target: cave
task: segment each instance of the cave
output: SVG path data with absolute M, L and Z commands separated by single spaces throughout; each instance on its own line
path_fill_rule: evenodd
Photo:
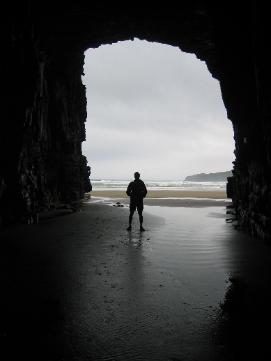
M 227 343 L 237 344 L 238 356 L 227 360 L 270 359 L 269 334 L 266 329 L 270 324 L 270 253 L 265 242 L 271 236 L 271 129 L 270 114 L 271 100 L 269 86 L 271 77 L 269 48 L 270 20 L 267 6 L 259 2 L 214 2 L 203 0 L 167 5 L 160 3 L 141 5 L 137 3 L 127 4 L 79 1 L 73 2 L 56 1 L 38 2 L 28 1 L 6 3 L 2 10 L 2 86 L 4 98 L 2 102 L 2 120 L 0 124 L 0 222 L 2 251 L 0 255 L 2 294 L 0 301 L 1 313 L 0 339 L 3 343 L 2 351 L 12 360 L 24 356 L 30 360 L 95 360 L 91 348 L 97 348 L 101 359 L 112 360 L 112 344 L 106 345 L 103 330 L 111 331 L 107 322 L 115 329 L 115 316 L 105 320 L 99 306 L 111 313 L 112 300 L 100 291 L 101 287 L 115 295 L 120 291 L 115 284 L 104 286 L 103 278 L 107 271 L 115 272 L 116 281 L 120 281 L 119 270 L 122 266 L 124 285 L 131 290 L 131 300 L 139 293 L 133 280 L 140 277 L 145 281 L 142 265 L 134 262 L 145 262 L 138 249 L 129 247 L 118 239 L 113 245 L 110 229 L 105 228 L 105 215 L 100 207 L 99 214 L 75 212 L 71 223 L 68 216 L 31 226 L 26 223 L 37 223 L 39 216 L 51 210 L 63 208 L 76 212 L 84 195 L 91 187 L 89 178 L 91 169 L 82 153 L 82 143 L 85 139 L 86 103 L 86 90 L 82 82 L 85 50 L 133 38 L 176 46 L 205 62 L 212 76 L 219 81 L 228 119 L 233 125 L 236 157 L 227 188 L 228 195 L 232 200 L 232 210 L 240 228 L 245 231 L 230 240 L 222 235 L 218 240 L 227 251 L 231 264 L 240 256 L 251 283 L 244 277 L 228 279 L 231 284 L 222 307 L 229 315 L 230 325 L 222 319 L 222 334 L 215 334 L 226 342 L 218 343 L 219 352 Z M 153 287 L 161 293 L 166 315 L 168 308 L 166 287 L 158 282 L 160 273 L 157 267 L 157 277 L 149 277 L 151 291 L 145 298 L 151 318 L 142 311 L 141 318 L 149 324 L 154 323 L 159 319 L 161 308 L 154 309 Z M 197 311 L 212 322 L 210 307 L 206 311 L 188 287 L 188 293 L 194 297 L 195 305 L 190 305 L 178 294 L 173 279 L 172 296 L 178 311 L 191 309 L 190 318 L 179 314 L 178 320 L 189 326 Z M 149 335 L 146 331 L 143 338 L 150 357 L 142 358 L 118 354 L 118 359 L 217 360 L 227 359 L 210 357 L 203 351 L 198 358 L 185 353 L 181 359 L 171 352 L 168 358 L 151 357 L 152 350 L 148 343 Z M 99 217 L 100 226 L 109 240 L 100 253 L 95 252 L 95 244 L 101 241 L 90 237 Z M 176 339 L 176 345 L 188 345 L 189 350 L 200 352 L 200 347 L 189 337 L 202 331 L 197 325 L 185 339 Z M 126 307 L 127 313 L 119 342 L 124 344 L 128 336 L 126 325 L 133 322 L 133 309 Z M 161 331 L 157 326 L 155 342 L 159 343 L 159 351 L 166 347 L 161 336 Z M 205 287 L 200 280 L 202 267 L 195 276 L 194 288 Z M 208 264 L 205 268 L 210 279 L 220 274 Z M 97 343 L 91 327 L 100 332 L 102 343 Z M 185 284 L 189 275 L 180 271 L 177 276 Z M 108 207 L 110 216 L 120 229 L 112 207 Z M 97 295 L 97 309 L 92 307 L 92 295 Z M 130 307 L 129 299 L 115 307 L 119 313 L 124 303 Z M 175 337 L 173 329 L 165 327 L 164 332 Z M 223 332 L 228 333 L 227 327 L 232 335 L 229 341 Z M 171 259 L 163 254 L 161 258 L 170 263 Z M 203 290 L 203 298 L 208 300 L 209 295 Z M 172 312 L 173 326 L 177 316 Z M 175 263 L 181 264 L 176 253 Z M 136 337 L 131 334 L 132 345 Z M 81 227 L 81 237 L 76 231 Z M 91 333 L 85 332 L 90 325 Z M 130 260 L 132 268 L 126 267 Z M 164 316 L 165 326 L 169 320 Z M 141 271 L 135 275 L 134 269 Z
M 215 5 L 207 1 L 199 1 L 168 7 L 158 4 L 154 6 L 93 4 L 79 1 L 72 4 L 60 1 L 56 3 L 47 2 L 42 5 L 33 1 L 25 1 L 16 6 L 8 5 L 5 10 L 4 45 L 2 60 L 2 85 L 4 92 L 1 127 L 0 218 L 2 226 L 19 221 L 33 222 L 41 212 L 64 205 L 74 210 L 86 191 L 91 187 L 89 179 L 90 170 L 86 158 L 82 155 L 81 144 L 85 139 L 86 103 L 85 89 L 81 80 L 84 64 L 84 52 L 88 49 L 123 40 L 139 39 L 176 46 L 185 52 L 194 53 L 200 60 L 205 61 L 212 76 L 220 81 L 222 96 L 229 120 L 233 123 L 236 158 L 233 165 L 233 177 L 229 179 L 228 190 L 240 227 L 256 237 L 269 238 L 271 231 L 271 188 L 270 184 L 271 148 L 269 79 L 270 75 L 267 45 L 269 38 L 269 24 L 264 6 L 251 2 L 243 6 L 230 1 Z

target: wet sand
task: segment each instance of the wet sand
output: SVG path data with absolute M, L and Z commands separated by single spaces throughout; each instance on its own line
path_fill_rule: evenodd
M 222 206 L 224 207 L 231 204 L 231 200 L 227 199 L 217 199 L 195 198 L 145 198 L 144 201 L 144 205 L 150 206 L 177 207 L 187 207 L 192 208 L 216 206 Z M 92 202 L 102 203 L 117 206 L 121 206 L 128 207 L 130 202 L 129 198 L 123 198 L 91 197 Z
M 269 326 L 271 250 L 269 246 L 236 231 L 231 224 L 225 222 L 225 206 L 185 207 L 145 206 L 144 221 L 146 232 L 140 233 L 136 214 L 132 232 L 126 232 L 128 209 L 100 203 L 95 201 L 84 205 L 81 212 L 51 219 L 44 219 L 39 225 L 31 226 L 24 225 L 1 233 L 1 281 L 2 286 L 1 309 L 1 339 L 10 359 L 47 360 L 187 360 L 230 360 L 269 359 L 262 356 L 269 351 L 269 333 L 264 331 L 264 326 Z
M 182 191 L 178 190 L 149 190 L 146 199 L 151 198 L 195 198 L 218 199 L 227 199 L 225 190 L 217 191 L 207 191 L 193 190 L 195 191 L 187 190 Z M 94 190 L 90 193 L 92 197 L 112 198 L 127 198 L 125 191 L 117 190 Z
M 225 206 L 231 204 L 231 199 L 227 199 L 225 191 L 190 191 L 168 190 L 155 190 L 153 191 L 148 191 L 148 195 L 144 200 L 145 205 L 155 206 L 178 207 L 193 207 Z M 102 191 L 94 191 L 90 193 L 90 199 L 100 202 L 101 201 L 108 204 L 113 204 L 118 202 L 124 205 L 129 204 L 129 197 L 125 193 L 125 191 L 115 190 L 104 190 Z

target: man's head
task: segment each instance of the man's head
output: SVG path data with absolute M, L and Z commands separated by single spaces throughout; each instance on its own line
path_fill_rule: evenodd
M 139 172 L 135 172 L 134 174 L 134 178 L 137 179 L 141 178 L 140 177 L 140 173 Z

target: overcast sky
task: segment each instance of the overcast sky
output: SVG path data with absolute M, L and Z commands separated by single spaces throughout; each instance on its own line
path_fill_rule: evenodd
M 142 179 L 183 179 L 188 175 L 203 172 L 218 172 L 232 169 L 233 154 L 234 146 L 232 124 L 227 118 L 218 81 L 212 78 L 204 62 L 199 60 L 192 54 L 183 53 L 177 48 L 171 46 L 136 40 L 107 45 L 94 49 L 89 49 L 85 54 L 85 74 L 83 81 L 87 89 L 87 107 L 88 117 L 86 125 L 87 141 L 83 143 L 83 153 L 87 156 L 89 164 L 92 168 L 92 179 L 130 179 L 135 171 L 140 171 Z

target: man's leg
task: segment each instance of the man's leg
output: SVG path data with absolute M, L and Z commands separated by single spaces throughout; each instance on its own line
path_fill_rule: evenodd
M 145 229 L 143 227 L 143 213 L 142 215 L 143 210 L 138 210 L 140 225 L 140 231 L 145 231 Z
M 135 210 L 132 208 L 130 208 L 129 221 L 129 225 L 127 229 L 127 230 L 131 230 L 132 221 L 133 215 Z

